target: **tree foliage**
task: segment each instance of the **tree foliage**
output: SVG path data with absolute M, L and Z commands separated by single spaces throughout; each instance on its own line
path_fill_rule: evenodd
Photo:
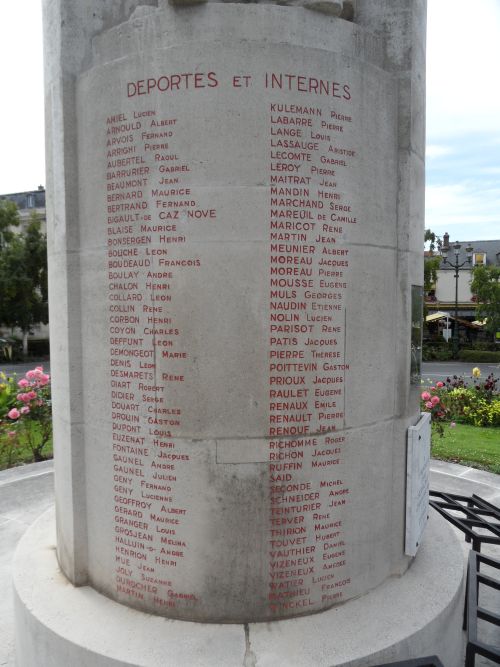
M 479 265 L 473 268 L 473 276 L 471 284 L 471 290 L 478 300 L 478 306 L 477 313 L 479 318 L 486 318 L 486 329 L 493 334 L 500 330 L 500 267 Z
M 7 229 L 3 231 L 3 244 L 0 248 L 0 323 L 6 327 L 21 329 L 27 347 L 27 336 L 32 327 L 40 323 L 48 323 L 47 255 L 46 238 L 41 231 L 41 223 L 37 214 L 33 212 L 26 230 L 20 233 L 14 233 Z
M 437 281 L 437 276 L 439 267 L 441 263 L 441 258 L 437 256 L 435 257 L 426 257 L 424 260 L 424 290 L 427 292 L 432 289 Z
M 5 245 L 11 242 L 15 234 L 13 227 L 18 227 L 20 223 L 18 209 L 15 203 L 9 200 L 0 200 L 0 250 L 5 247 Z
M 429 248 L 431 255 L 424 258 L 424 290 L 427 292 L 432 289 L 437 280 L 438 269 L 441 263 L 441 259 L 440 255 L 433 255 L 433 254 L 436 249 L 439 251 L 442 245 L 442 239 L 429 229 L 425 229 L 425 243 L 429 243 Z
M 426 229 L 425 232 L 424 241 L 425 243 L 429 242 L 429 251 L 434 252 L 436 248 L 440 249 L 442 244 L 442 239 L 429 229 Z

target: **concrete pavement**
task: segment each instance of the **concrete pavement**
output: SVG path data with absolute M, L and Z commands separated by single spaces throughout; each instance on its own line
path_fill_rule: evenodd
M 28 465 L 0 472 L 0 666 L 14 666 L 14 629 L 12 589 L 11 582 L 11 564 L 14 551 L 18 541 L 30 524 L 54 503 L 53 483 L 53 461 Z
M 11 579 L 11 566 L 13 554 L 18 541 L 28 526 L 54 502 L 53 489 L 53 461 L 49 461 L 0 472 L 0 667 L 14 667 L 14 630 Z M 431 468 L 431 489 L 469 495 L 475 493 L 500 507 L 500 476 L 450 463 L 433 460 Z M 500 547 L 487 545 L 483 545 L 483 552 L 500 559 Z M 465 562 L 470 547 L 459 533 L 463 549 Z M 488 661 L 479 658 L 475 661 L 477 667 L 489 665 Z M 494 636 L 498 636 L 498 629 L 492 630 Z

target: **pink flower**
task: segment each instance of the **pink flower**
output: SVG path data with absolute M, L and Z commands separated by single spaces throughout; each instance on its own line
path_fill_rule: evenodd
M 454 428 L 456 427 L 456 423 L 452 421 L 451 423 L 450 421 L 450 428 Z
M 436 387 L 438 388 L 442 388 L 444 385 L 444 383 L 440 381 L 436 383 Z
M 435 386 L 431 386 L 430 389 L 430 391 L 433 391 L 437 388 Z
M 16 435 L 16 431 L 9 431 L 8 433 L 8 437 L 10 438 L 14 438 L 17 434 Z
M 21 393 L 16 396 L 17 400 L 24 402 L 28 402 L 31 400 L 30 397 L 30 393 Z
M 440 400 L 438 396 L 432 396 L 431 401 L 430 401 L 434 407 L 435 406 L 440 402 Z
M 20 417 L 20 413 L 16 408 L 12 408 L 8 413 L 7 417 L 8 416 L 11 419 L 17 419 Z
M 39 379 L 38 381 L 40 386 L 44 386 L 48 384 L 50 380 L 50 376 L 48 375 L 43 374 Z
M 421 399 L 424 401 L 429 401 L 431 397 L 430 393 L 426 391 L 421 394 Z
M 36 374 L 34 370 L 30 370 L 25 373 L 27 380 L 33 380 L 36 378 Z
M 24 415 L 29 413 L 30 412 L 30 408 L 27 406 L 23 406 L 20 411 L 21 414 Z
M 35 391 L 31 391 L 26 394 L 25 394 L 28 398 L 29 396 L 28 400 L 33 400 L 37 398 L 37 395 Z
M 25 388 L 29 386 L 29 382 L 25 379 L 24 378 L 20 380 L 19 379 L 18 386 L 21 388 Z
M 433 407 L 433 406 L 432 402 L 428 401 L 425 404 L 425 405 L 428 409 L 432 409 Z

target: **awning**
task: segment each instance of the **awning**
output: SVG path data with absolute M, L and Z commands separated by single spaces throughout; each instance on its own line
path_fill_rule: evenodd
M 431 314 L 430 314 L 425 318 L 427 323 L 428 322 L 432 322 L 437 321 L 441 319 L 448 318 L 454 319 L 454 317 L 445 312 L 439 311 L 436 312 Z
M 471 322 L 467 320 L 460 318 L 455 318 L 454 315 L 442 311 L 438 311 L 429 315 L 425 319 L 427 323 L 434 322 L 447 318 L 451 320 L 455 320 L 461 324 L 468 327 L 473 328 L 482 328 L 485 322 L 477 321 Z

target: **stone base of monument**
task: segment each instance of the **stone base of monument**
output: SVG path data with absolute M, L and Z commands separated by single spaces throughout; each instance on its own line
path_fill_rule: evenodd
M 412 565 L 403 577 L 393 577 L 365 596 L 318 614 L 282 621 L 246 624 L 206 624 L 172 620 L 140 612 L 114 602 L 87 586 L 76 588 L 61 574 L 56 557 L 53 513 L 49 512 L 41 517 L 25 534 L 16 552 L 14 574 L 18 667 L 106 667 L 110 666 L 175 667 L 331 667 L 338 665 L 366 666 L 437 653 L 446 667 L 455 667 L 461 664 L 463 652 L 462 621 L 464 569 L 461 546 L 445 521 L 433 513 L 426 529 L 425 539 Z

